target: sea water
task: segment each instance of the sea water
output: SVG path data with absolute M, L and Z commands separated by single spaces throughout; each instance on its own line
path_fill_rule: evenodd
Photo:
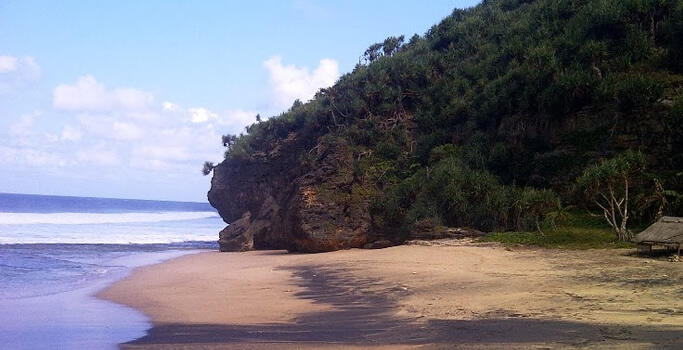
M 216 249 L 217 232 L 225 225 L 209 203 L 154 201 L 14 194 L 0 194 L 0 349 L 116 349 L 118 344 L 141 337 L 150 326 L 148 318 L 133 309 L 95 298 L 94 294 L 111 283 L 126 276 L 133 268 L 208 249 Z

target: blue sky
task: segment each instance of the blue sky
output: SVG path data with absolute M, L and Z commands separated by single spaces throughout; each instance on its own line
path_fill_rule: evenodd
M 220 161 L 224 150 L 219 141 L 221 134 L 238 132 L 253 121 L 256 112 L 265 117 L 281 113 L 297 98 L 307 100 L 320 88 L 333 84 L 339 75 L 350 71 L 368 46 L 391 35 L 421 35 L 457 7 L 471 7 L 479 1 L 306 1 L 57 1 L 5 0 L 0 3 L 0 192 L 204 201 L 210 178 L 201 176 L 200 171 L 203 160 Z

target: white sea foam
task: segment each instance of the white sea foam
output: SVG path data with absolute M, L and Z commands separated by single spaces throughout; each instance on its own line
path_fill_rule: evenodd
M 30 233 L 17 234 L 16 232 L 4 233 L 0 228 L 0 244 L 51 244 L 55 243 L 64 244 L 160 244 L 177 243 L 195 241 L 215 241 L 217 238 L 217 229 L 194 229 L 173 231 L 155 230 L 145 230 L 138 227 L 125 227 L 115 230 L 110 229 L 103 232 L 87 230 L 89 231 L 54 230 L 50 232 L 44 227 L 39 230 L 35 230 Z
M 185 234 L 137 232 L 137 235 L 127 235 L 123 234 L 115 235 L 94 235 L 58 234 L 47 237 L 43 236 L 27 235 L 18 237 L 16 236 L 5 236 L 0 232 L 0 244 L 104 244 L 162 244 L 177 243 L 197 241 L 215 241 L 219 235 L 214 232 L 203 234 Z
M 74 213 L 70 212 L 62 213 L 16 213 L 0 212 L 0 225 L 19 225 L 42 224 L 73 225 L 86 224 L 105 224 L 128 223 L 146 223 L 170 221 L 188 220 L 210 218 L 219 216 L 214 212 L 210 212 L 147 212 L 117 213 Z

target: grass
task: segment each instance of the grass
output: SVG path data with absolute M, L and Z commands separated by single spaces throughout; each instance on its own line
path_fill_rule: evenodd
M 536 232 L 502 232 L 492 233 L 482 238 L 482 241 L 499 242 L 508 245 L 525 245 L 549 248 L 574 249 L 631 248 L 636 246 L 632 243 L 628 242 L 621 242 L 617 240 L 616 235 L 601 217 L 593 217 L 587 213 L 578 211 L 572 211 L 567 219 L 557 223 L 557 228 L 552 230 L 548 224 L 543 227 L 544 236 Z

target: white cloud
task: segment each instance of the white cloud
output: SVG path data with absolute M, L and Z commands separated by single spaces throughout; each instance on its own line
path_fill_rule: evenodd
M 68 161 L 62 156 L 57 153 L 32 148 L 18 147 L 9 147 L 0 145 L 0 164 L 11 165 L 28 165 L 34 167 L 63 167 L 68 165 Z
M 156 124 L 145 124 L 135 121 L 127 121 L 119 116 L 113 116 L 104 114 L 83 114 L 78 117 L 79 124 L 88 132 L 103 138 L 119 140 L 133 140 L 142 138 L 146 133 L 146 129 L 153 129 Z
M 181 110 L 180 106 L 178 106 L 178 105 L 168 101 L 166 101 L 162 103 L 162 107 L 164 111 L 173 112 L 177 112 Z
M 223 124 L 239 124 L 243 126 L 256 122 L 256 117 L 257 113 L 253 111 L 249 111 L 238 109 L 230 110 L 226 112 L 222 120 Z
M 0 56 L 0 74 L 4 74 L 10 72 L 12 72 L 16 70 L 18 65 L 18 59 L 17 57 L 9 56 Z
M 264 62 L 264 65 L 269 72 L 271 84 L 272 85 L 276 104 L 280 108 L 286 108 L 290 107 L 294 100 L 299 99 L 303 102 L 310 100 L 320 88 L 328 87 L 335 83 L 339 76 L 338 64 L 335 60 L 327 59 L 321 59 L 319 65 L 312 73 L 305 67 L 299 68 L 294 65 L 283 65 L 281 56 L 274 56 Z
M 185 145 L 165 146 L 146 145 L 133 150 L 133 157 L 162 160 L 171 160 L 186 161 L 192 159 Z
M 144 111 L 152 107 L 154 100 L 153 94 L 141 90 L 130 88 L 121 88 L 108 90 L 91 75 L 86 75 L 79 78 L 76 83 L 71 85 L 63 84 L 56 87 L 53 91 L 53 106 L 58 109 L 71 111 L 90 112 L 115 111 Z
M 41 71 L 40 67 L 32 57 L 0 56 L 0 94 L 4 94 L 23 87 L 29 83 L 36 80 L 40 77 Z
M 192 174 L 197 172 L 197 165 L 206 160 L 214 160 L 221 157 L 223 148 L 220 144 L 220 137 L 211 124 L 187 124 L 186 126 L 163 128 L 156 131 L 152 137 L 134 145 L 131 153 L 130 166 L 134 168 L 149 169 L 160 169 L 178 171 Z
M 97 171 L 98 167 L 125 167 L 124 173 L 130 176 L 131 172 L 142 175 L 146 172 L 163 170 L 166 176 L 200 176 L 199 170 L 203 161 L 221 161 L 225 150 L 220 141 L 220 134 L 244 132 L 244 127 L 255 122 L 256 111 L 237 109 L 218 112 L 202 106 L 187 108 L 170 101 L 155 102 L 155 96 L 147 92 L 133 88 L 107 87 L 90 74 L 79 78 L 73 83 L 56 86 L 52 92 L 55 117 L 62 118 L 62 124 L 55 124 L 56 118 L 45 118 L 50 123 L 42 123 L 35 113 L 18 118 L 11 127 L 6 140 L 0 140 L 0 156 L 11 159 L 0 159 L 0 163 L 7 163 L 19 168 L 31 169 L 37 167 L 82 175 Z M 9 70 L 15 65 L 14 61 L 0 62 L 0 69 Z
M 220 125 L 221 129 L 224 133 L 230 133 L 237 134 L 245 132 L 245 126 L 250 125 L 256 122 L 256 118 L 257 112 L 253 111 L 244 110 L 238 109 L 229 110 L 221 115 L 219 119 L 220 119 L 218 124 Z
M 157 122 L 161 120 L 161 118 L 160 114 L 155 111 L 141 111 L 137 112 L 130 112 L 124 113 L 126 117 L 141 122 Z
M 49 143 L 53 143 L 59 141 L 60 139 L 61 138 L 57 135 L 52 133 L 44 133 L 43 136 L 45 140 Z
M 190 115 L 190 120 L 194 123 L 201 123 L 206 122 L 210 120 L 214 120 L 218 118 L 218 115 L 205 108 L 189 108 L 188 111 Z
M 62 167 L 67 165 L 67 161 L 60 155 L 54 153 L 38 150 L 30 149 L 20 153 L 24 158 L 26 162 L 30 165 L 37 166 L 57 166 Z
M 65 125 L 62 130 L 61 137 L 59 138 L 63 141 L 68 141 L 75 142 L 81 140 L 83 134 L 79 128 L 76 128 L 69 125 Z
M 118 155 L 115 151 L 110 149 L 103 143 L 101 143 L 91 148 L 77 152 L 77 158 L 79 162 L 92 164 L 104 166 L 113 166 L 119 164 L 119 159 Z
M 130 140 L 137 139 L 141 138 L 144 134 L 143 130 L 137 126 L 131 123 L 123 122 L 117 122 L 112 123 L 112 134 L 113 138 L 123 140 Z
M 150 93 L 135 89 L 129 88 L 120 88 L 112 91 L 112 93 L 114 104 L 127 110 L 139 111 L 144 110 L 150 107 L 154 101 L 153 95 Z
M 59 143 L 60 151 L 75 166 L 99 165 L 110 166 L 125 164 L 132 168 L 144 170 L 163 169 L 169 174 L 194 174 L 204 160 L 220 160 L 225 149 L 220 142 L 220 135 L 224 133 L 239 133 L 244 131 L 244 127 L 255 122 L 256 111 L 241 109 L 232 109 L 220 112 L 201 106 L 190 108 L 183 107 L 171 101 L 155 102 L 155 98 L 151 93 L 133 88 L 107 87 L 91 75 L 80 76 L 74 83 L 56 86 L 53 91 L 53 107 L 64 112 L 72 112 L 76 124 L 69 123 L 62 126 L 61 133 L 55 135 L 55 140 L 68 141 Z M 278 108 L 288 108 L 296 98 L 305 101 L 311 98 L 319 88 L 333 84 L 339 75 L 337 62 L 327 59 L 321 60 L 319 66 L 312 71 L 307 68 L 283 65 L 281 58 L 276 56 L 263 63 L 269 71 Z M 28 129 L 33 125 L 28 121 L 16 126 L 17 131 Z M 31 142 L 30 147 L 40 143 L 36 137 Z M 8 61 L 5 66 L 10 67 L 13 63 Z M 91 145 L 88 149 L 83 145 Z
M 20 119 L 15 123 L 10 126 L 10 134 L 14 136 L 23 136 L 29 134 L 34 126 L 35 122 L 35 114 L 25 114 L 27 115 L 22 115 Z

